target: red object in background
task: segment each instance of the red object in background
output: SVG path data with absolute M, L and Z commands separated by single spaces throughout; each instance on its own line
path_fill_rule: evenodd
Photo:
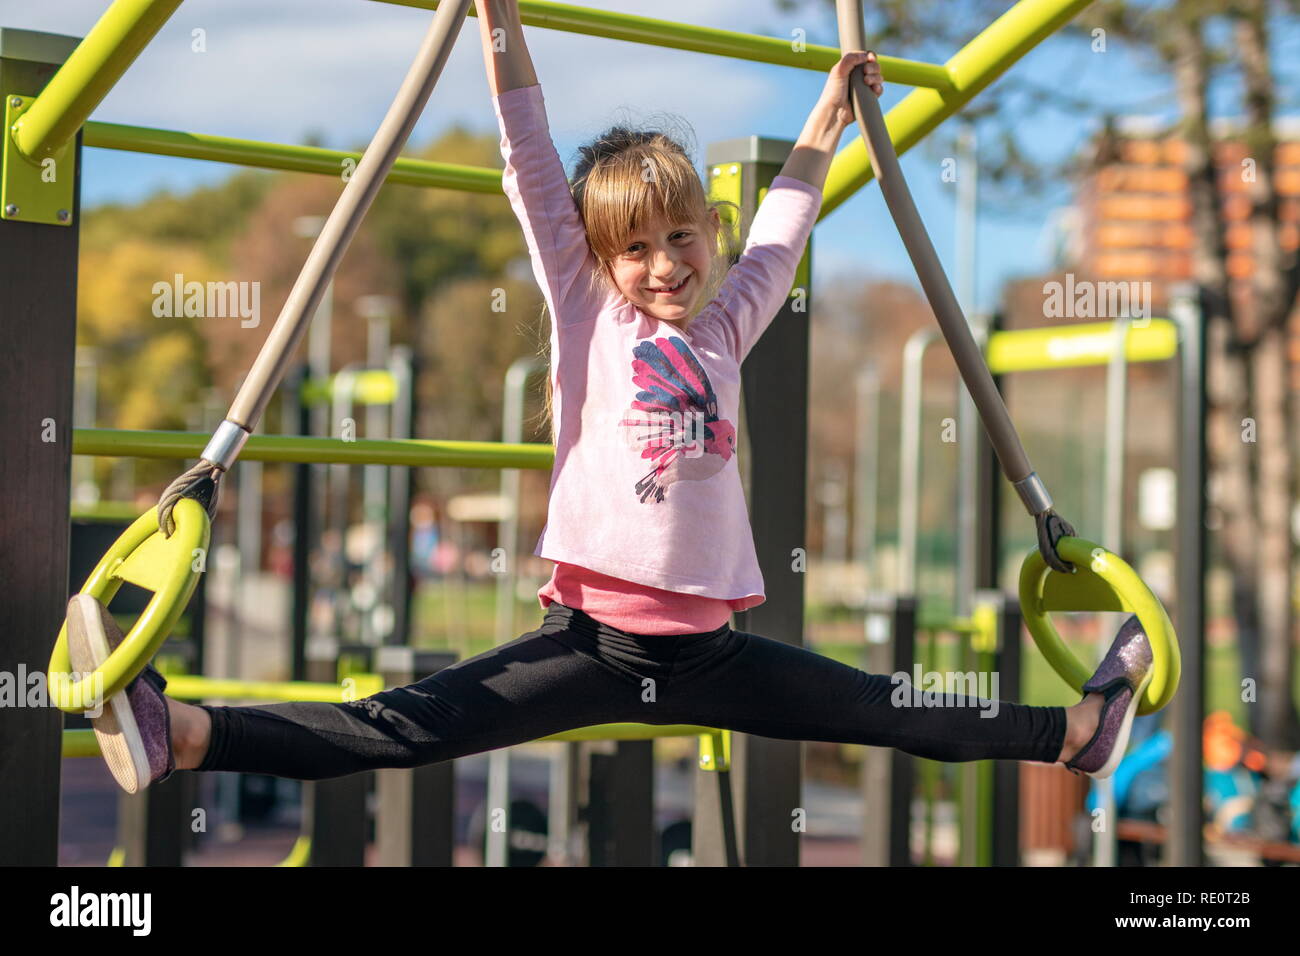
M 1203 745 L 1205 764 L 1213 770 L 1228 771 L 1240 764 L 1255 772 L 1261 772 L 1266 766 L 1266 755 L 1254 746 L 1254 740 L 1247 731 L 1235 725 L 1229 712 L 1220 710 L 1207 715 L 1203 724 Z
M 267 559 L 268 568 L 278 577 L 291 578 L 293 574 L 293 558 L 291 549 L 277 547 L 273 547 L 269 552 Z

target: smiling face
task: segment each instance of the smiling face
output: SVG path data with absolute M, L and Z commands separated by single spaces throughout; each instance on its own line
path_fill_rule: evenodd
M 674 324 L 682 324 L 689 320 L 703 303 L 702 295 L 709 283 L 714 259 L 715 235 L 709 223 L 674 222 L 660 215 L 632 232 L 622 252 L 607 264 L 618 292 L 649 316 Z M 717 213 L 711 211 L 710 221 L 717 223 Z
M 650 317 L 686 329 L 691 319 L 716 295 L 726 272 L 727 257 L 720 254 L 719 240 L 728 235 L 686 150 L 674 139 L 660 132 L 613 127 L 588 146 L 581 147 L 570 188 L 584 225 L 590 249 L 602 266 L 590 275 L 602 294 L 617 293 Z

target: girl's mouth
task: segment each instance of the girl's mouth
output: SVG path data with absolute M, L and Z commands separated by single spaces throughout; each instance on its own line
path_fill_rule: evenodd
M 662 289 L 652 288 L 647 289 L 652 295 L 666 297 L 674 295 L 682 291 L 690 279 L 689 275 L 676 285 Z

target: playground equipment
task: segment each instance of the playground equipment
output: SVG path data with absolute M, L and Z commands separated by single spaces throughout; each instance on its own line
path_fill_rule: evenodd
M 295 469 L 294 486 L 296 521 L 324 525 L 339 544 L 327 573 L 329 581 L 309 582 L 306 549 L 294 563 L 295 595 L 302 595 L 294 604 L 294 661 L 305 660 L 309 593 L 313 583 L 328 587 L 334 626 L 329 636 L 370 645 L 408 643 L 410 608 L 409 565 L 405 543 L 409 537 L 411 486 L 409 469 L 363 466 L 361 527 L 366 531 L 367 551 L 360 563 L 360 581 L 348 580 L 345 538 L 353 522 L 350 505 L 353 467 L 347 464 L 330 465 L 329 488 L 321 507 L 316 507 L 309 467 Z M 356 405 L 365 406 L 365 438 L 412 438 L 414 377 L 411 348 L 384 346 L 371 349 L 369 367 L 346 367 L 328 378 L 300 376 L 293 391 L 297 399 L 294 417 L 302 434 L 310 433 L 313 410 L 328 406 L 332 422 L 351 421 Z
M 1123 467 L 1122 444 L 1127 422 L 1122 387 L 1130 363 L 1176 362 L 1178 371 L 1170 397 L 1173 408 L 1196 409 L 1204 402 L 1202 379 L 1196 368 L 1201 323 L 1197 306 L 1182 289 L 1169 304 L 1171 318 L 1073 324 L 1003 332 L 999 315 L 978 331 L 984 358 L 997 381 L 1010 374 L 1101 366 L 1108 368 L 1104 432 L 1107 442 L 1099 463 L 1108 483 L 1104 503 L 1107 544 L 1118 550 Z M 915 595 L 920 621 L 917 632 L 946 631 L 962 642 L 976 637 L 997 650 L 997 666 L 1005 690 L 1012 681 L 1006 649 L 970 626 L 979 620 L 978 589 L 996 587 L 1002 551 L 999 519 L 1001 483 L 987 480 L 987 445 L 980 440 L 959 443 L 955 481 L 975 487 L 970 494 L 958 494 L 957 551 L 963 557 L 969 549 L 979 557 L 979 575 L 968 556 L 961 561 L 951 602 L 923 598 L 919 582 L 919 482 L 921 474 L 923 365 L 927 350 L 938 338 L 933 330 L 923 329 L 911 335 L 903 350 L 899 473 L 900 477 L 898 595 Z M 1195 443 L 1183 441 L 1181 432 L 1174 453 L 1180 477 L 1177 497 L 1198 511 L 1204 508 L 1203 485 L 1194 480 L 1198 450 Z M 1196 535 L 1178 535 L 1178 564 L 1195 569 L 1205 560 Z M 989 821 L 962 806 L 962 858 L 968 863 L 966 833 L 982 833 Z M 1097 834 L 1097 865 L 1112 865 L 1114 833 Z M 972 764 L 953 769 L 963 778 L 963 793 L 976 782 L 985 765 Z M 1180 785 L 1174 789 L 1175 804 L 1199 806 L 1199 790 Z M 1011 787 L 996 782 L 991 796 L 994 807 L 1017 798 Z M 995 854 L 1010 853 L 1015 834 L 999 835 L 995 824 Z M 1180 606 L 1195 602 L 1197 595 L 1180 595 Z M 1062 440 L 1075 441 L 1073 429 L 1062 432 Z M 969 414 L 964 403 L 957 414 Z M 1018 623 L 1010 632 L 1019 635 Z
M 1093 672 L 1078 661 L 1061 640 L 1047 615 L 1049 611 L 1118 610 L 1136 612 L 1151 645 L 1154 659 L 1153 676 L 1138 711 L 1147 714 L 1167 705 L 1178 685 L 1179 657 L 1175 634 L 1161 603 L 1121 559 L 1090 541 L 1075 537 L 1074 528 L 1056 514 L 1045 485 L 1033 470 L 990 373 L 975 342 L 908 190 L 880 106 L 856 70 L 851 79 L 856 119 L 871 158 L 872 167 L 925 292 L 1003 468 L 1037 527 L 1039 549 L 1025 560 L 1021 577 L 1021 602 L 1032 637 L 1059 675 L 1077 691 Z M 866 49 L 861 0 L 836 0 L 841 49 Z
M 850 77 L 852 99 L 859 130 L 888 207 L 1004 473 L 1035 522 L 1039 548 L 1025 559 L 1020 576 L 1019 592 L 1026 625 L 1041 652 L 1064 681 L 1079 692 L 1093 670 L 1079 662 L 1059 636 L 1048 613 L 1054 611 L 1121 611 L 1136 614 L 1153 652 L 1153 675 L 1136 707 L 1139 714 L 1150 714 L 1168 705 L 1177 689 L 1181 667 L 1179 648 L 1169 617 L 1158 599 L 1122 559 L 1093 542 L 1076 537 L 1074 528 L 1056 513 L 1044 483 L 1033 471 L 992 377 L 943 270 L 903 178 L 891 136 L 876 99 L 866 87 L 859 71 Z M 861 0 L 837 0 L 837 16 L 841 49 L 866 49 Z M 919 450 L 904 447 L 901 493 L 916 495 Z M 902 531 L 902 565 L 907 570 L 915 561 L 915 506 L 902 512 L 912 526 Z M 908 344 L 917 370 L 929 336 Z M 919 410 L 919 375 L 913 377 L 913 402 Z M 919 429 L 904 428 L 904 441 L 914 444 Z M 974 769 L 965 775 L 969 783 L 979 771 Z
M 72 386 L 59 357 L 69 354 L 78 215 L 75 175 L 60 175 L 58 190 L 43 191 L 38 179 L 42 159 L 55 159 L 65 171 L 77 168 L 81 144 L 335 174 L 344 153 L 86 122 L 92 111 L 180 0 L 117 0 L 56 73 L 49 41 L 23 60 L 33 65 L 5 72 L 6 128 L 0 246 L 19 335 L 9 353 L 35 357 L 21 374 L 38 380 L 12 418 L 64 409 Z M 400 94 L 328 220 L 258 361 L 216 435 L 78 432 L 72 453 L 202 458 L 173 484 L 150 519 L 160 529 L 147 540 L 202 541 L 222 474 L 242 455 L 245 459 L 475 467 L 550 467 L 549 448 L 450 442 L 383 441 L 346 443 L 303 437 L 250 437 L 364 209 L 384 180 L 499 191 L 499 172 L 396 159 L 396 154 L 430 91 L 468 7 L 468 0 L 408 0 L 439 11 Z M 781 439 L 778 447 L 756 434 L 747 484 L 761 565 L 770 584 L 768 604 L 745 614 L 740 626 L 802 640 L 802 584 L 776 571 L 788 565 L 788 541 L 803 539 L 803 510 L 776 506 L 803 499 L 804 437 L 790 441 L 806 411 L 806 378 L 789 372 L 807 367 L 807 314 L 787 305 L 745 365 L 747 415 L 762 418 Z M 740 737 L 709 734 L 701 761 L 719 786 L 700 789 L 695 837 L 719 851 L 716 860 L 774 863 L 796 861 L 798 842 L 785 817 L 798 800 L 799 747 L 792 742 Z M 0 556 L 12 631 L 3 663 L 33 660 L 50 649 L 39 635 L 54 633 L 52 608 L 66 593 L 58 584 L 66 553 L 48 529 L 66 518 L 67 459 L 30 449 L 31 437 L 14 425 L 1 427 L 22 466 L 0 464 L 0 493 L 34 507 L 15 524 L 14 539 L 48 541 L 39 557 Z M 919 87 L 890 113 L 898 149 L 907 149 L 1086 4 L 1086 0 L 1022 0 L 944 65 L 880 57 L 885 79 Z M 787 42 L 524 0 L 524 23 L 822 70 L 838 60 L 838 50 L 818 46 L 794 53 Z M 17 862 L 50 862 L 57 774 L 42 757 L 55 725 L 39 716 L 20 715 L 5 731 L 16 740 L 23 787 L 0 781 L 0 821 L 21 820 L 23 829 L 1 822 L 0 842 Z M 753 140 L 709 150 L 714 194 L 732 193 L 751 214 L 763 187 L 780 165 L 782 144 Z M 100 674 L 124 685 L 165 638 L 165 614 L 140 620 Z M 854 146 L 837 157 L 826 183 L 823 216 L 836 208 L 872 175 L 864 153 Z M 183 579 L 162 596 L 166 612 L 182 605 L 187 576 L 199 574 L 176 547 L 164 555 Z M 894 152 L 873 97 L 865 97 L 874 111 L 872 163 Z M 729 769 L 735 756 L 745 831 L 733 831 Z M 666 728 L 637 726 L 625 731 L 630 753 Z M 1045 560 L 1055 566 L 1060 535 L 1049 530 Z M 845 45 L 862 49 L 860 4 L 854 34 L 843 33 Z M 76 711 L 71 686 L 63 688 L 59 706 Z M 621 739 L 608 728 L 593 728 L 586 738 Z M 754 389 L 755 382 L 785 378 L 783 388 Z M 796 281 L 809 288 L 806 257 Z M 1044 504 L 1040 486 L 1031 483 L 1034 504 Z M 856 83 L 859 112 L 864 100 L 860 77 Z M 146 548 L 134 539 L 122 548 Z
M 119 563 L 147 541 L 170 541 L 178 530 L 175 513 L 180 501 L 201 500 L 206 517 L 187 505 L 178 512 L 183 522 L 181 543 L 154 560 L 177 569 L 165 588 L 153 587 L 162 608 L 178 614 L 201 572 L 186 555 L 176 556 L 176 547 L 188 545 L 190 551 L 206 548 L 208 521 L 215 514 L 220 477 L 232 467 L 245 441 L 255 428 L 281 379 L 339 262 L 433 90 L 467 12 L 470 0 L 445 4 L 435 16 L 413 64 L 383 122 L 324 225 L 276 323 L 223 422 L 204 449 L 199 462 L 170 485 L 159 502 L 155 523 L 159 533 L 126 535 L 107 559 Z M 107 693 L 117 693 L 138 672 L 166 638 L 166 614 L 143 616 L 101 668 L 104 673 L 82 677 L 82 682 L 109 677 Z M 79 684 L 66 691 L 61 687 L 54 697 L 61 709 L 70 710 L 87 695 Z M 63 634 L 51 659 L 50 673 L 67 673 L 66 638 Z M 167 4 L 140 4 L 135 13 L 153 12 Z M 154 571 L 152 577 L 145 573 L 137 583 L 149 587 L 162 572 Z M 19 124 L 25 127 L 36 122 L 30 115 Z M 151 555 L 162 546 L 151 543 Z M 73 691 L 84 691 L 74 699 Z

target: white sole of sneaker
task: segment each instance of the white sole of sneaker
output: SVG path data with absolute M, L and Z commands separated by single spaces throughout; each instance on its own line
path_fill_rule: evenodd
M 1151 680 L 1151 672 L 1147 676 L 1130 700 L 1114 746 L 1107 761 L 1098 771 L 1086 774 L 1094 779 L 1104 779 L 1111 776 L 1125 757 L 1133 720 L 1144 693 Z
M 133 794 L 146 787 L 151 778 L 147 752 L 131 708 L 128 696 L 124 689 L 103 702 L 100 716 L 89 718 L 102 754 L 115 780 L 124 791 Z M 98 668 L 109 656 L 111 651 L 106 630 L 107 611 L 94 597 L 78 593 L 68 604 L 67 629 L 69 658 L 73 670 L 85 675 Z

